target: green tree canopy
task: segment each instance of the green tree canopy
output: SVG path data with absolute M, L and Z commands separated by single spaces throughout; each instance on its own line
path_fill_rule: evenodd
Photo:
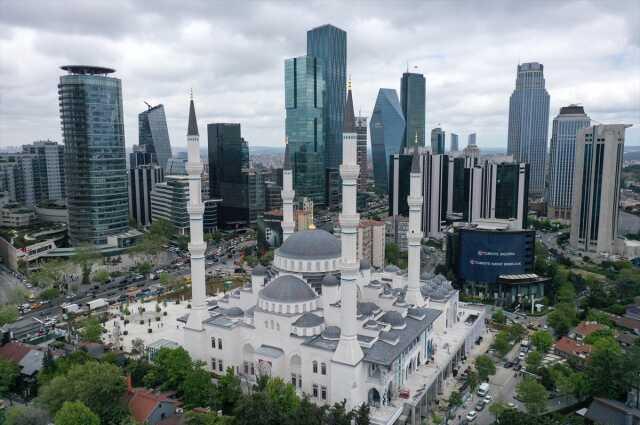
M 498 309 L 492 314 L 492 319 L 496 322 L 501 324 L 505 324 L 507 319 L 506 315 L 502 309 Z
M 222 376 L 218 381 L 216 389 L 216 409 L 224 411 L 222 412 L 228 415 L 233 413 L 242 397 L 242 392 L 240 380 L 235 374 L 232 368 L 228 368 L 225 375 Z
M 95 317 L 88 317 L 82 324 L 82 328 L 80 334 L 81 340 L 87 342 L 101 342 L 101 337 L 103 332 L 103 328 L 99 320 Z
M 546 408 L 546 403 L 548 399 L 548 393 L 544 386 L 533 379 L 529 378 L 526 378 L 518 384 L 516 390 L 520 400 L 523 402 L 528 412 L 534 415 L 538 415 L 544 412 Z
M 553 339 L 552 335 L 548 332 L 543 330 L 539 330 L 534 333 L 531 338 L 531 341 L 538 351 L 542 353 L 546 353 L 551 347 L 553 343 Z
M 213 405 L 215 388 L 210 375 L 208 371 L 203 368 L 203 365 L 197 364 L 186 375 L 183 386 L 183 400 L 186 408 L 203 407 L 208 407 Z
M 175 349 L 165 348 L 161 348 L 158 352 L 151 370 L 144 378 L 145 387 L 159 387 L 163 390 L 173 390 L 182 393 L 187 375 L 192 371 L 193 367 L 192 360 L 188 352 L 181 347 Z
M 604 397 L 616 399 L 622 399 L 626 392 L 625 381 L 626 372 L 625 369 L 624 357 L 621 348 L 615 340 L 608 338 L 604 338 L 599 340 L 594 344 L 590 360 L 585 371 L 591 387 L 594 396 Z
M 104 284 L 110 279 L 110 275 L 108 271 L 103 269 L 101 269 L 94 272 L 93 279 L 96 283 Z
M 75 251 L 75 255 L 71 257 L 71 260 L 80 266 L 82 271 L 82 284 L 90 284 L 90 277 L 93 265 L 103 256 L 93 244 L 85 243 L 77 247 Z
M 66 401 L 55 416 L 55 425 L 100 425 L 100 418 L 81 402 L 70 402 Z
M 185 414 L 185 419 L 186 425 L 233 425 L 233 418 L 228 416 L 219 416 L 214 412 L 210 412 L 206 413 L 190 411 Z
M 495 337 L 493 346 L 501 357 L 503 357 L 511 350 L 510 336 L 507 330 L 501 330 Z
M 558 303 L 555 310 L 550 313 L 548 317 L 548 324 L 553 327 L 557 335 L 566 335 L 569 331 L 577 322 L 577 317 L 576 308 L 574 303 Z
M 19 366 L 15 363 L 11 361 L 0 359 L 0 397 L 8 397 L 14 389 L 18 378 L 20 374 L 20 370 Z
M 0 326 L 16 321 L 18 317 L 18 311 L 16 305 L 8 305 L 0 306 Z
M 48 425 L 50 422 L 47 412 L 33 405 L 14 405 L 7 410 L 4 425 Z
M 496 369 L 495 365 L 493 361 L 489 356 L 485 355 L 481 355 L 476 358 L 475 363 L 479 378 L 482 382 L 488 381 L 489 376 L 496 374 Z
M 526 362 L 527 368 L 527 370 L 533 372 L 534 374 L 536 370 L 540 367 L 542 360 L 542 356 L 541 352 L 537 351 L 531 351 L 527 356 Z

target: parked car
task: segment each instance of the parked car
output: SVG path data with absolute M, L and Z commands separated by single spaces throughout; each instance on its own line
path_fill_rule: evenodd
M 475 407 L 475 411 L 479 412 L 483 410 L 485 406 L 484 400 L 479 400 Z
M 466 419 L 470 422 L 471 422 L 475 421 L 478 415 L 476 411 L 475 410 L 472 410 L 466 415 Z
M 510 361 L 506 361 L 504 364 L 504 367 L 508 369 L 509 368 L 513 367 L 514 365 L 514 363 Z

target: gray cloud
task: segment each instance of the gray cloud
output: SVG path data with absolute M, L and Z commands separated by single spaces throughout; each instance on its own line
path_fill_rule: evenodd
M 581 102 L 592 118 L 601 122 L 627 122 L 635 125 L 628 132 L 628 144 L 640 144 L 640 3 L 636 1 L 514 2 L 357 1 L 353 2 L 221 1 L 188 1 L 158 0 L 151 3 L 128 0 L 86 2 L 78 0 L 0 2 L 0 146 L 17 145 L 43 138 L 61 140 L 57 100 L 57 85 L 61 64 L 82 63 L 114 67 L 123 82 L 126 139 L 128 146 L 137 143 L 137 114 L 145 108 L 143 100 L 165 104 L 172 144 L 184 145 L 189 88 L 194 90 L 202 133 L 207 122 L 229 121 L 242 123 L 244 135 L 252 145 L 282 145 L 284 129 L 283 60 L 305 53 L 307 29 L 329 22 L 348 31 L 348 72 L 353 77 L 355 107 L 369 116 L 379 87 L 398 88 L 401 75 L 408 65 L 425 73 L 427 80 L 427 127 L 439 126 L 462 135 L 477 131 L 480 146 L 506 146 L 508 100 L 514 85 L 517 62 L 538 61 L 544 64 L 553 117 L 563 104 Z

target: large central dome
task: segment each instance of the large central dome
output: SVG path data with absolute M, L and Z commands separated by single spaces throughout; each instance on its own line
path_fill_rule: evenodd
M 330 259 L 340 257 L 341 253 L 341 246 L 339 240 L 333 235 L 326 231 L 317 229 L 293 233 L 281 246 L 278 250 L 278 254 L 283 257 L 295 259 L 305 259 L 309 260 Z

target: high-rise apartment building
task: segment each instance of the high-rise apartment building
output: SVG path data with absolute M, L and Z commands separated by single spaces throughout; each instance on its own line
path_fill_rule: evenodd
M 362 219 L 358 226 L 357 251 L 359 261 L 360 260 L 366 259 L 372 267 L 381 269 L 385 266 L 385 246 L 386 242 L 385 225 L 385 221 L 379 221 Z
M 590 126 L 579 130 L 576 137 L 575 161 L 570 240 L 571 246 L 579 250 L 610 253 L 614 251 L 614 243 L 618 233 L 619 202 L 625 135 L 625 129 L 630 125 L 618 124 Z
M 181 175 L 173 176 L 165 176 L 165 181 L 155 185 L 150 195 L 151 203 L 151 215 L 153 221 L 160 219 L 165 220 L 173 225 L 179 234 L 188 234 L 190 226 L 189 216 L 187 208 L 189 201 L 189 177 Z
M 431 134 L 431 149 L 433 154 L 440 155 L 445 153 L 445 132 L 440 127 L 432 129 Z
M 24 154 L 32 155 L 34 159 L 33 169 L 34 175 L 33 179 L 34 183 L 35 197 L 37 203 L 45 201 L 61 201 L 65 199 L 64 146 L 49 140 L 44 141 L 36 141 L 28 145 L 23 145 L 22 149 Z
M 426 107 L 426 82 L 423 74 L 406 72 L 402 75 L 400 100 L 402 107 L 402 112 L 406 122 L 404 137 L 403 148 L 413 148 L 414 146 L 425 147 Z
M 6 153 L 0 155 L 0 193 L 6 193 L 6 196 L 9 201 L 21 204 L 32 209 L 37 204 L 36 189 L 37 163 L 35 155 L 20 153 Z
M 459 146 L 458 135 L 454 133 L 450 133 L 450 147 L 449 151 L 453 153 L 456 152 L 458 152 L 459 148 Z
M 388 193 L 390 157 L 401 152 L 405 130 L 405 120 L 399 100 L 396 91 L 392 89 L 381 88 L 378 93 L 374 109 L 371 116 L 370 127 L 370 131 L 374 179 L 376 190 L 383 193 Z
M 172 157 L 170 142 L 167 126 L 165 113 L 163 105 L 161 104 L 151 107 L 138 115 L 139 141 L 139 146 L 149 146 L 152 152 L 156 153 L 157 162 L 162 168 L 166 168 L 168 159 Z
M 151 192 L 157 183 L 161 183 L 164 179 L 164 170 L 157 162 L 155 153 L 150 152 L 153 148 L 147 144 L 140 146 L 134 146 L 133 151 L 130 156 L 128 175 L 129 179 L 129 216 L 133 220 L 140 226 L 146 226 L 150 224 L 152 219 L 151 204 Z
M 518 65 L 517 71 L 516 86 L 510 98 L 509 109 L 508 142 L 507 154 L 513 155 L 514 160 L 518 162 L 525 162 L 530 164 L 530 186 L 529 191 L 531 196 L 538 197 L 542 196 L 544 192 L 545 174 L 545 166 L 550 98 L 546 90 L 542 64 L 533 62 Z
M 326 205 L 325 180 L 325 116 L 323 112 L 325 91 L 325 83 L 323 75 L 323 61 L 313 56 L 303 56 L 285 60 L 285 104 L 286 110 L 285 131 L 287 139 L 289 159 L 292 165 L 293 173 L 293 183 L 297 195 L 312 198 L 316 206 L 322 206 Z M 339 99 L 342 105 L 344 96 Z M 343 111 L 343 104 L 339 111 Z
M 222 198 L 221 209 L 219 216 L 219 223 L 224 227 L 230 227 L 241 224 L 247 224 L 251 222 L 250 204 L 249 163 L 249 151 L 247 142 L 242 138 L 240 124 L 228 123 L 215 123 L 207 125 L 209 165 L 209 191 L 211 198 Z
M 344 101 L 346 97 L 347 57 L 347 33 L 343 30 L 332 25 L 328 24 L 307 31 L 307 56 L 319 59 L 322 64 L 322 74 L 325 85 L 323 99 L 324 121 L 323 125 L 324 129 L 325 166 L 337 169 L 341 163 L 342 155 L 342 132 L 344 108 Z
M 358 192 L 363 192 L 367 190 L 368 172 L 367 138 L 367 116 L 357 116 L 355 119 L 355 129 L 357 136 L 357 162 L 360 168 L 358 180 Z
M 586 115 L 582 106 L 573 105 L 560 108 L 559 114 L 553 119 L 549 156 L 547 198 L 548 217 L 567 220 L 571 219 L 571 213 L 573 198 L 573 188 L 576 142 L 576 135 L 579 130 L 590 125 L 590 118 Z
M 106 244 L 108 236 L 128 231 L 128 195 L 123 118 L 121 80 L 108 76 L 114 69 L 89 66 L 62 66 L 69 74 L 61 76 L 58 88 L 62 131 L 65 148 L 65 182 L 69 221 L 68 231 L 71 244 L 76 245 L 81 243 Z

